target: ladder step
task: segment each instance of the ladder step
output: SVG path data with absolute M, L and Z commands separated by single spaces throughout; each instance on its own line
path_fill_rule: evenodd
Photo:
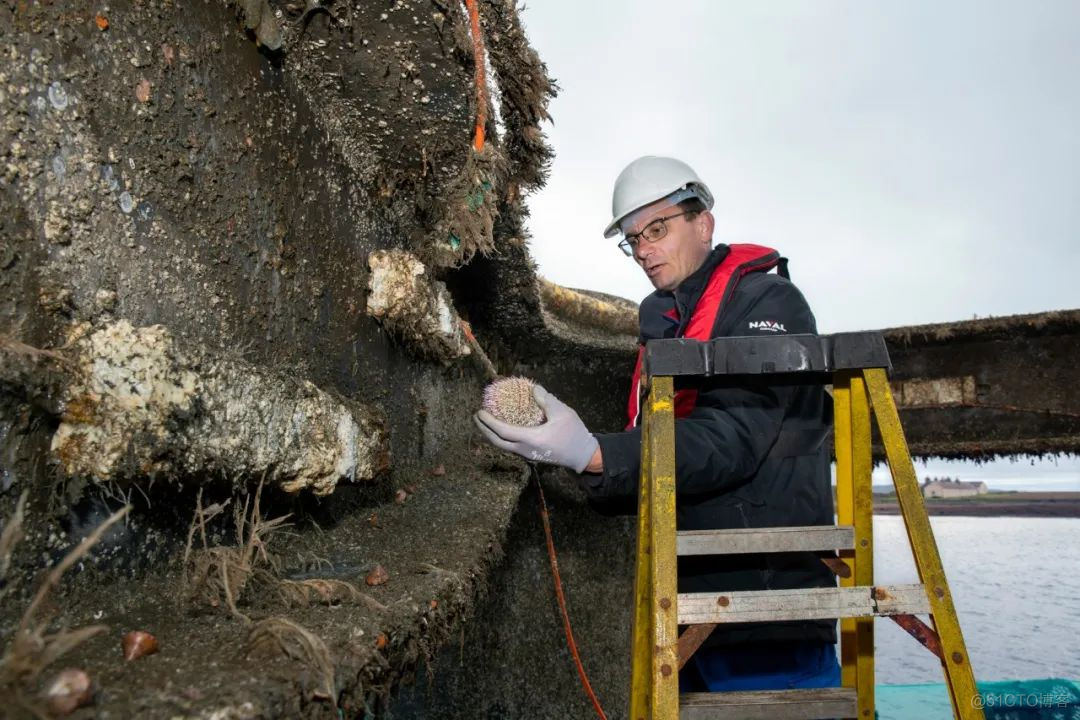
M 824 720 L 831 718 L 854 718 L 858 716 L 856 692 L 854 688 L 841 687 L 799 690 L 743 691 L 712 693 L 687 693 L 680 696 L 680 720 L 710 720 L 722 718 L 737 718 L 741 720 Z
M 930 608 L 924 587 L 919 584 L 906 585 L 842 587 L 717 593 L 680 593 L 677 602 L 679 624 L 732 623 L 739 622 L 767 622 L 930 613 Z
M 854 549 L 854 528 L 849 526 L 817 526 L 683 531 L 677 532 L 677 552 L 678 556 L 778 552 L 845 550 Z

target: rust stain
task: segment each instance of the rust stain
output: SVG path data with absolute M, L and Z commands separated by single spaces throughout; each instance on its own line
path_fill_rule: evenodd
M 99 399 L 96 395 L 87 393 L 73 398 L 66 403 L 61 418 L 63 422 L 72 423 L 89 424 L 95 421 L 97 414 L 97 408 Z

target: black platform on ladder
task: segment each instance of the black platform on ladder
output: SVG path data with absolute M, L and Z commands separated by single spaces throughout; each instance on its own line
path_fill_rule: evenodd
M 892 369 L 886 345 L 879 332 L 855 332 L 830 335 L 799 334 L 770 337 L 733 337 L 702 341 L 679 339 L 652 340 L 647 344 L 643 360 L 643 372 L 649 376 L 693 376 L 831 373 L 842 370 L 859 370 L 869 368 L 884 368 L 888 373 Z M 802 377 L 801 382 L 812 383 L 814 378 Z M 822 383 L 830 382 L 830 378 L 821 378 Z

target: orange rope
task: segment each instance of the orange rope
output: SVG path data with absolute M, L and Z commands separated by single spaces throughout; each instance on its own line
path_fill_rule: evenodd
M 534 475 L 539 494 L 540 511 L 546 538 L 547 549 L 554 578 L 555 591 L 562 618 L 568 646 L 571 653 L 584 689 L 592 704 L 598 716 L 604 720 L 608 720 L 592 688 L 585 671 L 573 636 L 562 586 L 545 498 L 538 475 L 533 467 Z
M 487 107 L 484 45 L 479 16 L 478 0 L 464 0 L 470 15 L 475 71 L 476 98 L 477 108 L 474 138 L 474 148 L 478 153 L 483 150 L 485 139 L 485 129 L 487 118 Z

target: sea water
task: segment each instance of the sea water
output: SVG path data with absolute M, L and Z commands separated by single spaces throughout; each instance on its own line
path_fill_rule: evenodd
M 1056 677 L 1080 679 L 1080 590 L 1080 518 L 934 516 L 931 521 L 977 680 L 996 680 Z M 943 682 L 943 676 L 939 661 L 887 617 L 875 620 L 876 682 L 882 684 Z M 919 582 L 901 517 L 874 516 L 875 584 Z

